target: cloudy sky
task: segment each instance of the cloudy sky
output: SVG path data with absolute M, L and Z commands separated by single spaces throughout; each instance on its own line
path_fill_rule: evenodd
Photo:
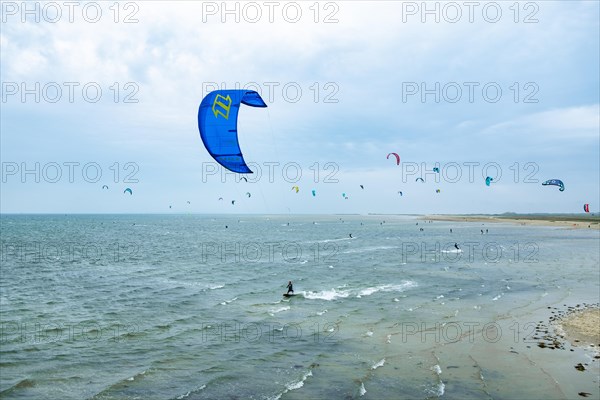
M 4 213 L 428 213 L 582 212 L 583 203 L 590 203 L 591 212 L 600 210 L 599 5 L 597 1 L 481 2 L 404 2 L 397 1 L 259 2 L 123 1 L 115 2 L 2 2 L 1 36 L 1 135 L 2 183 L 0 211 Z M 217 165 L 204 148 L 197 127 L 198 106 L 206 93 L 219 88 L 258 90 L 269 108 L 241 107 L 238 124 L 240 147 L 254 174 L 246 175 L 248 183 Z M 564 181 L 566 190 L 540 184 L 553 177 Z M 392 151 L 401 155 L 400 165 L 386 155 Z M 487 188 L 486 175 L 495 178 Z M 129 186 L 134 195 L 122 193 Z M 414 181 L 421 175 L 426 183 Z

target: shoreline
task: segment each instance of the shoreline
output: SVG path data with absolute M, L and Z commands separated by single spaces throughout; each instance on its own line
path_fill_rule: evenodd
M 507 223 L 524 226 L 548 226 L 575 229 L 591 229 L 600 230 L 600 218 L 578 218 L 555 216 L 550 215 L 546 216 L 533 216 L 529 215 L 517 216 L 509 216 L 505 217 L 501 216 L 471 215 L 424 215 L 418 219 L 425 220 L 455 222 L 472 222 Z

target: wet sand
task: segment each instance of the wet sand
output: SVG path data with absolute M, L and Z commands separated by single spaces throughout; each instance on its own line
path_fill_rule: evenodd
M 600 217 L 596 216 L 584 217 L 572 217 L 557 215 L 513 215 L 505 217 L 503 216 L 481 215 L 424 215 L 421 219 L 437 221 L 472 222 L 495 223 L 509 223 L 527 226 L 550 226 L 577 229 L 593 229 L 600 230 Z
M 600 346 L 600 308 L 593 307 L 584 310 L 572 312 L 560 319 L 557 323 L 558 327 L 564 332 L 566 340 L 568 340 L 573 346 Z

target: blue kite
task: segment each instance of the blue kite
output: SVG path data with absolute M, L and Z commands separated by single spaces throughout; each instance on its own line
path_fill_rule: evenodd
M 559 186 L 559 191 L 561 191 L 561 192 L 565 190 L 564 185 L 564 184 L 561 180 L 557 179 L 551 179 L 542 183 L 542 185 L 546 186 L 549 185 Z
M 232 172 L 243 173 L 253 173 L 249 168 L 244 160 L 239 144 L 237 126 L 240 103 L 248 106 L 265 108 L 267 105 L 256 91 L 246 90 L 216 90 L 206 95 L 200 105 L 198 113 L 198 125 L 201 138 L 209 154 L 221 165 Z

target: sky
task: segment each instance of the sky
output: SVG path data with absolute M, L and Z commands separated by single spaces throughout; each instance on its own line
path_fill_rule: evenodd
M 596 1 L 472 2 L 402 2 L 398 1 L 224 2 L 163 1 L 77 2 L 2 2 L 0 43 L 1 119 L 0 155 L 2 166 L 0 213 L 328 213 L 458 214 L 465 213 L 580 213 L 587 202 L 592 213 L 600 211 L 600 3 Z M 199 137 L 197 115 L 201 99 L 212 90 L 240 88 L 259 91 L 268 108 L 241 107 L 238 122 L 239 145 L 254 174 L 241 175 L 227 172 L 211 158 Z M 541 184 L 548 179 L 562 179 L 566 190 Z M 484 184 L 486 176 L 494 178 L 489 187 Z

